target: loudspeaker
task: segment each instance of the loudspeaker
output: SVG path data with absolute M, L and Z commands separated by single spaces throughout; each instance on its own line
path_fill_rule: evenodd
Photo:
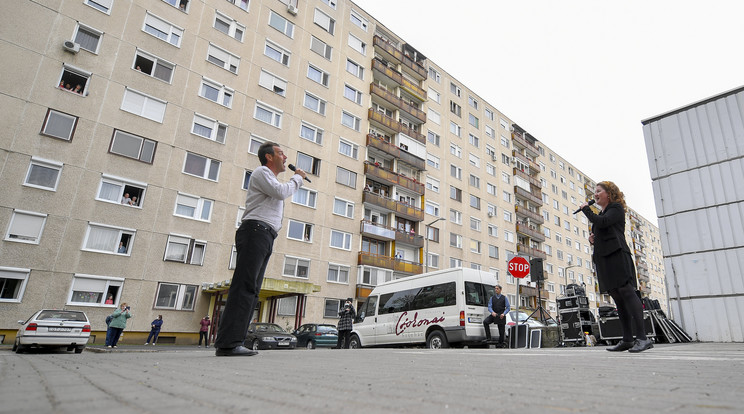
M 530 274 L 532 282 L 539 282 L 544 280 L 543 265 L 543 259 L 539 258 L 535 258 L 530 261 Z

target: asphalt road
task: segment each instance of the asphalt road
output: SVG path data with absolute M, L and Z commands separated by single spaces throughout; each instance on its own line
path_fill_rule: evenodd
M 704 413 L 742 412 L 744 397 L 744 344 L 691 343 L 670 345 L 663 344 L 641 354 L 605 352 L 603 347 L 534 349 L 382 349 L 334 350 L 326 349 L 261 351 L 257 357 L 214 357 L 213 349 L 190 347 L 123 347 L 113 352 L 91 348 L 80 354 L 57 352 L 36 352 L 18 355 L 5 348 L 0 348 L 0 413 L 291 413 L 485 413 L 544 413 L 548 412 L 613 413 L 643 412 Z

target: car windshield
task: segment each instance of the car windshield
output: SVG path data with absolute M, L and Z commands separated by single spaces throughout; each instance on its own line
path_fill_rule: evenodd
M 255 325 L 255 331 L 258 332 L 270 332 L 274 333 L 279 332 L 285 332 L 279 325 L 273 324 L 258 324 L 260 325 Z
M 86 322 L 87 319 L 84 313 L 75 311 L 44 310 L 40 313 L 36 319 L 39 320 L 60 320 L 73 321 Z

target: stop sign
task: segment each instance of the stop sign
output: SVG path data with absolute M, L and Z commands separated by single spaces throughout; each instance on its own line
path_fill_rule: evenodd
M 515 257 L 508 261 L 508 271 L 513 277 L 518 278 L 523 278 L 527 276 L 530 272 L 530 265 L 528 261 L 524 258 L 519 256 L 515 256 Z

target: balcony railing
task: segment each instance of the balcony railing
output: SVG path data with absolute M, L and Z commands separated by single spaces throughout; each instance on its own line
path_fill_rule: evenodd
M 520 187 L 514 186 L 515 196 L 527 199 L 533 203 L 538 206 L 542 206 L 543 202 L 541 196 L 530 192 L 523 189 Z
M 538 189 L 542 188 L 541 182 L 536 178 L 530 175 L 524 171 L 518 168 L 514 167 L 513 170 L 513 174 L 522 178 L 528 181 L 530 184 Z
M 425 185 L 412 178 L 382 168 L 368 162 L 365 162 L 365 166 L 364 173 L 371 176 L 387 182 L 387 183 L 400 186 L 421 195 L 423 195 L 425 191 Z
M 542 233 L 523 224 L 517 224 L 516 227 L 517 232 L 527 236 L 535 240 L 536 241 L 541 242 L 545 241 L 545 237 Z
M 426 165 L 424 160 L 379 137 L 372 134 L 367 134 L 367 146 L 372 147 L 391 155 L 401 160 L 419 170 L 425 170 Z
M 540 258 L 545 259 L 548 257 L 544 251 L 524 245 L 517 243 L 517 250 L 518 252 L 529 256 L 535 258 Z
M 391 257 L 360 251 L 358 255 L 358 266 L 366 265 L 389 269 L 399 272 L 411 274 L 418 274 L 423 273 L 423 264 L 397 259 Z
M 533 161 L 519 151 L 517 150 L 513 150 L 512 153 L 513 156 L 521 161 L 525 164 L 529 166 L 530 169 L 535 171 L 539 171 L 539 166 Z
M 373 71 L 377 71 L 395 82 L 414 97 L 422 102 L 427 101 L 427 95 L 426 91 L 403 76 L 400 72 L 385 65 L 384 63 L 377 59 L 372 59 L 372 67 Z
M 526 139 L 525 139 L 523 135 L 516 132 L 512 132 L 512 138 L 515 142 L 515 143 L 519 144 L 519 147 L 524 148 L 534 157 L 539 156 L 539 151 L 536 145 L 532 144 Z
M 368 111 L 368 119 L 376 122 L 384 126 L 393 131 L 403 133 L 413 138 L 422 144 L 426 145 L 426 137 L 418 132 L 404 125 L 392 118 L 371 108 Z
M 412 116 L 423 123 L 426 123 L 426 113 L 399 97 L 376 84 L 372 83 L 370 86 L 370 93 L 378 96 L 384 99 L 384 100 Z
M 363 191 L 363 202 L 372 204 L 393 212 L 398 216 L 417 222 L 423 221 L 424 217 L 424 211 L 420 209 L 380 195 L 369 191 Z
M 370 236 L 375 238 L 382 239 L 392 240 L 396 239 L 396 230 L 392 228 L 385 226 L 380 225 L 367 220 L 361 220 L 361 233 L 366 236 Z
M 394 46 L 387 42 L 379 36 L 375 36 L 373 40 L 373 45 L 384 55 L 392 60 L 396 60 L 404 65 L 411 73 L 421 80 L 426 80 L 428 75 L 427 69 L 420 64 L 412 59 Z
M 414 232 L 413 234 L 402 231 L 395 231 L 395 238 L 396 242 L 404 243 L 410 245 L 416 246 L 418 248 L 422 248 L 424 245 L 424 240 L 423 236 L 417 235 Z
M 543 224 L 544 220 L 543 216 L 537 213 L 530 211 L 528 208 L 519 206 L 520 205 L 515 205 L 515 211 L 518 216 L 527 217 L 535 224 Z

